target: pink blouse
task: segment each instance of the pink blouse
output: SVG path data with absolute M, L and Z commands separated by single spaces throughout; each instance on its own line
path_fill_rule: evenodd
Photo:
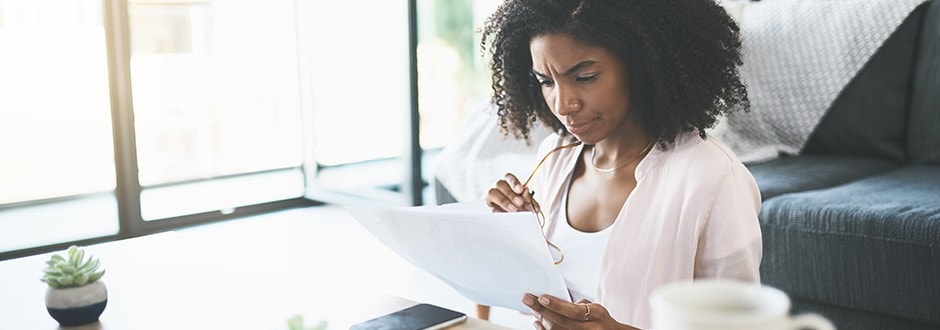
M 702 139 L 696 134 L 680 135 L 667 151 L 657 145 L 638 165 L 636 171 L 637 185 L 625 202 L 614 224 L 601 261 L 596 297 L 598 302 L 606 307 L 616 321 L 643 329 L 651 327 L 649 299 L 652 292 L 663 284 L 700 278 L 728 278 L 759 283 L 759 266 L 762 254 L 761 232 L 757 218 L 760 207 L 760 192 L 751 174 L 730 150 L 713 139 Z M 565 181 L 572 171 L 583 150 L 582 146 L 560 150 L 548 159 L 530 185 L 547 216 L 546 235 L 550 235 L 556 226 L 551 215 L 559 212 L 563 198 Z M 573 142 L 571 137 L 563 139 L 553 133 L 543 141 L 539 149 L 539 158 L 555 147 Z

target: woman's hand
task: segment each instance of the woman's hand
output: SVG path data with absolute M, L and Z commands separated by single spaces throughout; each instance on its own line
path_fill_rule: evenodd
M 488 190 L 485 198 L 488 206 L 495 212 L 513 212 L 537 209 L 538 205 L 532 198 L 530 191 L 513 174 L 507 173 L 503 178 L 496 182 L 494 186 Z
M 583 299 L 575 303 L 571 303 L 548 295 L 537 296 L 527 293 L 523 298 L 523 303 L 530 308 L 538 319 L 533 323 L 536 329 L 637 329 L 620 323 L 612 318 L 606 308 L 601 305 Z

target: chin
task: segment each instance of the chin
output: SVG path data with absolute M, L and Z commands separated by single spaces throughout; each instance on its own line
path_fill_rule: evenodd
M 586 145 L 594 145 L 601 140 L 589 133 L 582 134 L 580 135 L 574 134 L 570 134 Z

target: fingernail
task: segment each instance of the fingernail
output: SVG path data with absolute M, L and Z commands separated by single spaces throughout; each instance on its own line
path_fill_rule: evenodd
M 547 297 L 541 296 L 543 297 L 539 297 L 538 300 L 543 306 L 548 306 L 550 302 L 550 301 Z
M 528 297 L 526 297 L 523 299 L 523 303 L 528 306 L 533 306 L 535 302 L 532 298 Z
M 515 185 L 515 186 L 514 190 L 518 192 L 522 192 L 523 190 L 523 189 L 522 185 L 519 184 Z
M 512 204 L 511 203 L 508 207 L 508 209 L 512 212 L 516 212 L 518 210 L 516 206 Z
M 524 200 L 520 197 L 518 197 L 518 196 L 514 198 L 514 203 L 517 205 L 522 205 L 524 204 Z

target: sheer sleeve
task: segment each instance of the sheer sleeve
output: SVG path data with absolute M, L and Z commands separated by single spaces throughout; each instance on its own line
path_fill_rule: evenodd
M 754 179 L 744 166 L 734 166 L 717 189 L 712 207 L 701 230 L 695 262 L 694 277 L 723 278 L 755 282 L 759 282 L 759 268 L 762 255 L 762 243 L 758 215 L 760 207 L 760 194 Z

